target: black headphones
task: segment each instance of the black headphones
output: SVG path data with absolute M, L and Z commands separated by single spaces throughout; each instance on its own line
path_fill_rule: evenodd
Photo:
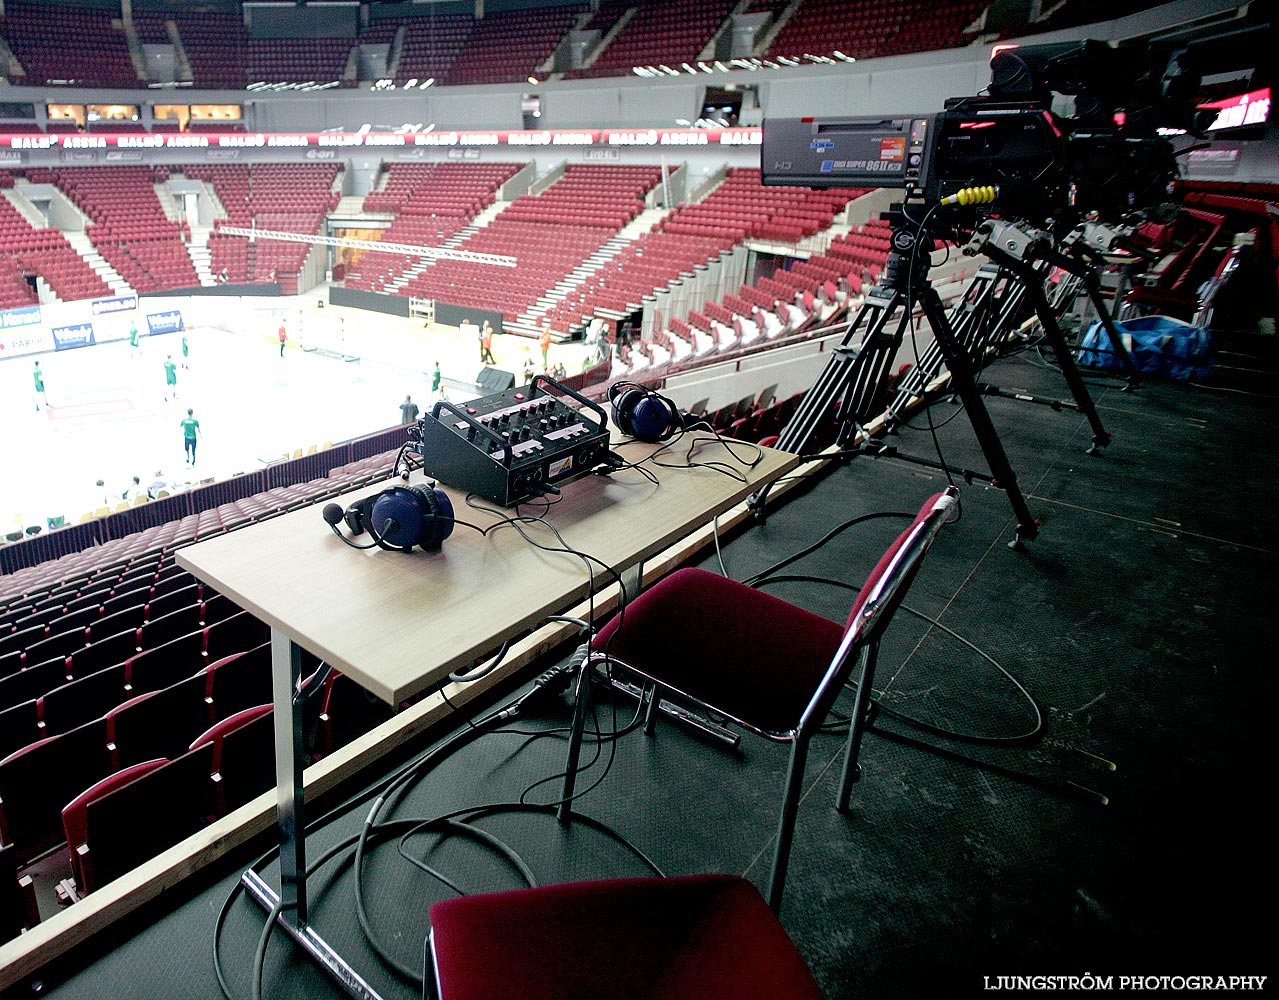
M 375 495 L 356 501 L 344 511 L 338 503 L 328 503 L 323 509 L 322 516 L 336 534 L 347 544 L 359 549 L 378 547 L 392 551 L 409 552 L 415 544 L 428 551 L 436 551 L 452 532 L 455 523 L 452 503 L 449 497 L 431 481 L 424 485 L 411 487 L 393 486 Z M 338 526 L 344 520 L 352 535 L 359 535 L 367 531 L 373 539 L 374 545 L 357 545 L 342 534 Z
M 676 431 L 683 429 L 683 418 L 677 405 L 669 398 L 636 383 L 628 381 L 619 381 L 610 386 L 608 392 L 613 422 L 622 433 L 641 441 L 656 442 L 668 440 Z

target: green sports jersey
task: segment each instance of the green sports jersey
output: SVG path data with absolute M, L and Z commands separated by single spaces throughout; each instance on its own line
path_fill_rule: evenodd
M 42 370 L 37 366 L 34 370 L 34 387 L 37 392 L 43 392 L 45 388 L 42 376 Z
M 130 327 L 130 345 L 134 347 L 138 347 L 138 330 L 136 325 Z
M 170 385 L 176 385 L 176 366 L 172 360 L 165 360 L 164 365 L 166 383 Z
M 187 417 L 181 420 L 180 425 L 183 431 L 184 438 L 194 440 L 197 435 L 197 431 L 199 427 L 199 421 L 192 417 Z

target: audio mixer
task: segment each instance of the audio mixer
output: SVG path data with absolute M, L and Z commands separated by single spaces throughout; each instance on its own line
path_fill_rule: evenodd
M 529 384 L 460 404 L 440 401 L 418 421 L 421 454 L 426 474 L 448 484 L 508 507 L 558 491 L 558 485 L 580 477 L 609 461 L 609 422 L 603 408 L 548 377 L 539 375 Z M 581 405 L 570 406 L 565 397 Z

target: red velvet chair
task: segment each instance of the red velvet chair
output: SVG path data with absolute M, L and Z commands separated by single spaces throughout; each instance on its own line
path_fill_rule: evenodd
M 680 569 L 628 603 L 623 619 L 616 617 L 597 633 L 576 684 L 577 698 L 560 814 L 561 821 L 569 817 L 584 727 L 589 710 L 590 672 L 606 659 L 638 676 L 648 690 L 646 732 L 652 732 L 661 698 L 668 696 L 721 716 L 769 740 L 791 743 L 791 750 L 770 877 L 769 906 L 779 912 L 801 789 L 808 746 L 858 663 L 857 690 L 836 806 L 845 811 L 854 780 L 881 636 L 903 598 L 935 536 L 959 500 L 953 486 L 929 499 L 879 560 L 860 591 L 844 627 L 741 583 L 694 568 Z
M 430 1000 L 593 1000 L 701 1000 L 730 997 L 734 1000 L 821 1000 L 821 993 L 799 952 L 755 888 L 744 879 L 724 874 L 673 878 L 643 878 L 567 884 L 454 898 L 431 905 L 424 996 Z

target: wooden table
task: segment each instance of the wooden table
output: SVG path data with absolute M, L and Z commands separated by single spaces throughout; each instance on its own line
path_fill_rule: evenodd
M 378 996 L 307 924 L 301 715 L 293 704 L 300 677 L 301 649 L 308 650 L 392 705 L 445 681 L 449 673 L 471 667 L 477 657 L 587 596 L 591 584 L 586 567 L 576 555 L 538 550 L 509 525 L 482 534 L 460 523 L 438 553 L 405 553 L 353 549 L 334 536 L 316 505 L 179 550 L 177 563 L 271 625 L 281 883 L 278 895 L 252 871 L 245 874 L 245 885 L 264 906 L 282 905 L 281 925 L 354 996 L 373 1000 Z M 753 469 L 736 462 L 721 445 L 711 443 L 694 458 L 726 462 L 743 474 L 744 482 L 708 468 L 649 467 L 661 482 L 654 484 L 632 469 L 564 485 L 562 498 L 546 515 L 567 544 L 621 572 L 630 571 L 795 466 L 796 456 L 766 449 Z M 485 528 L 498 522 L 497 516 L 467 507 L 463 492 L 446 487 L 458 518 Z M 632 442 L 620 448 L 629 461 L 638 461 L 657 447 Z M 546 527 L 530 524 L 524 528 L 548 547 L 560 544 Z M 612 575 L 597 565 L 593 579 L 597 590 L 612 582 Z M 344 505 L 381 490 L 385 484 L 343 496 Z M 676 463 L 687 447 L 681 443 L 661 460 Z M 744 458 L 752 457 L 751 445 L 733 449 Z

